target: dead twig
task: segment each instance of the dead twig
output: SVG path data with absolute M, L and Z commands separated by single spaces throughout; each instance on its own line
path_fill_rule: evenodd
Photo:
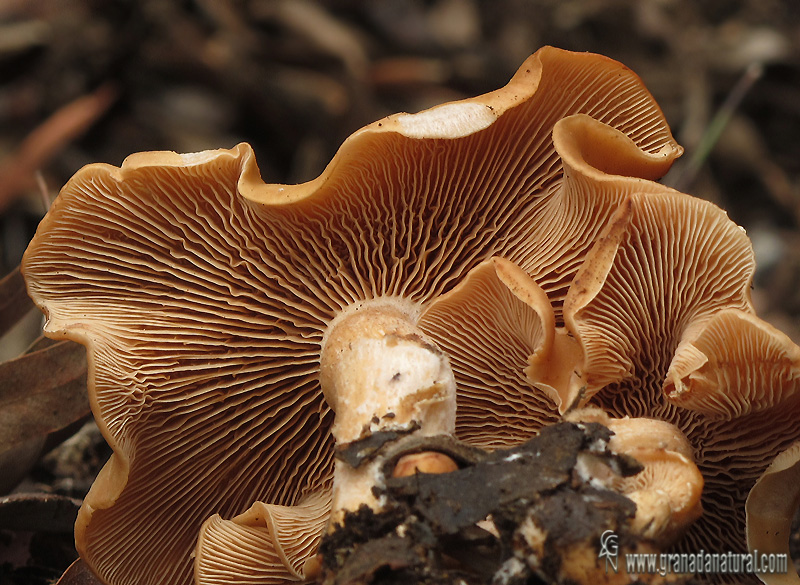
M 746 95 L 755 83 L 763 74 L 763 65 L 759 63 L 753 63 L 748 68 L 728 95 L 711 121 L 702 138 L 697 148 L 673 186 L 676 190 L 687 191 L 718 141 L 723 131 L 730 121 L 734 113 Z
M 116 98 L 117 92 L 113 86 L 106 84 L 91 93 L 76 99 L 58 110 L 34 130 L 21 144 L 16 154 L 0 163 L 0 213 L 6 208 L 34 181 L 35 173 L 68 144 L 82 134 L 107 111 Z

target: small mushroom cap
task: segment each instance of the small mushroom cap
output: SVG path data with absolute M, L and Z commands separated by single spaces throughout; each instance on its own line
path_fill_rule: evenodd
M 634 73 L 608 58 L 544 48 L 527 60 L 505 89 L 422 113 L 390 116 L 351 135 L 319 178 L 298 186 L 263 184 L 250 146 L 192 154 L 148 153 L 130 156 L 120 168 L 93 164 L 79 171 L 63 189 L 26 252 L 22 267 L 31 296 L 47 315 L 46 334 L 87 345 L 90 399 L 96 419 L 114 454 L 87 496 L 76 524 L 76 544 L 83 559 L 106 584 L 188 584 L 192 578 L 192 553 L 199 527 L 209 516 L 236 517 L 257 501 L 291 508 L 313 494 L 330 490 L 333 465 L 332 412 L 321 391 L 319 376 L 320 343 L 331 321 L 349 306 L 375 298 L 402 298 L 425 309 L 458 284 L 470 270 L 494 256 L 504 256 L 534 278 L 551 302 L 557 322 L 569 283 L 623 196 L 610 189 L 595 196 L 579 173 L 566 176 L 550 135 L 554 126 L 564 118 L 582 112 L 628 136 L 639 150 L 661 159 L 664 171 L 680 152 L 657 106 Z M 479 442 L 486 431 L 494 443 L 502 434 L 496 421 L 467 418 L 458 432 Z M 550 412 L 527 418 L 531 429 L 555 416 Z
M 575 409 L 564 416 L 564 420 L 571 422 L 596 422 L 605 426 L 614 433 L 608 443 L 610 450 L 621 453 L 632 454 L 638 449 L 655 450 L 665 450 L 677 453 L 689 459 L 693 458 L 693 448 L 683 433 L 674 425 L 663 420 L 651 418 L 633 418 L 629 417 L 613 418 L 597 407 L 586 407 L 579 409 Z
M 598 408 L 588 407 L 570 412 L 564 419 L 573 422 L 596 422 L 608 427 L 614 434 L 607 445 L 613 452 L 631 456 L 644 466 L 643 470 L 629 478 L 608 474 L 607 486 L 635 501 L 637 508 L 632 528 L 639 534 L 655 543 L 662 549 L 672 545 L 702 513 L 701 497 L 705 481 L 693 458 L 693 448 L 680 430 L 674 425 L 664 421 L 650 418 L 612 418 Z
M 746 502 L 747 526 L 747 548 L 752 552 L 756 551 L 760 554 L 785 554 L 789 562 L 789 573 L 760 573 L 759 578 L 768 585 L 795 585 L 800 583 L 800 577 L 792 566 L 789 540 L 792 533 L 792 523 L 800 503 L 800 442 L 797 442 L 776 457 L 751 489 Z
M 684 455 L 667 449 L 639 448 L 627 452 L 644 466 L 644 470 L 629 478 L 622 478 L 614 485 L 615 489 L 636 503 L 637 509 L 632 528 L 636 531 L 664 548 L 675 543 L 691 524 L 702 515 L 701 495 L 704 483 L 703 476 L 693 461 Z

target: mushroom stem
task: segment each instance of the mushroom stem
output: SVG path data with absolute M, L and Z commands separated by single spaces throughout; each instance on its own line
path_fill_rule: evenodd
M 320 383 L 326 399 L 336 414 L 332 430 L 338 454 L 355 446 L 355 457 L 336 457 L 334 476 L 332 522 L 339 522 L 345 510 L 357 510 L 363 503 L 377 510 L 382 505 L 371 489 L 382 484 L 381 459 L 362 455 L 364 441 L 394 437 L 396 433 L 426 435 L 454 433 L 456 395 L 455 380 L 446 355 L 416 325 L 416 312 L 411 304 L 398 299 L 374 300 L 351 307 L 332 322 L 323 341 L 320 362 Z

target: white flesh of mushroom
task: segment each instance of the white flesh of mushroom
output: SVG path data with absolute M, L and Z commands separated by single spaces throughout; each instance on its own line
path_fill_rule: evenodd
M 416 325 L 416 307 L 401 299 L 387 298 L 360 303 L 347 309 L 331 323 L 323 343 L 320 361 L 320 383 L 327 400 L 336 414 L 332 432 L 338 448 L 378 432 L 385 431 L 412 431 L 420 435 L 450 434 L 454 432 L 456 396 L 455 380 L 446 355 Z M 373 495 L 372 488 L 381 485 L 380 469 L 384 461 L 378 457 L 354 468 L 345 461 L 335 461 L 332 522 L 340 521 L 344 511 L 358 509 L 363 503 L 378 510 L 382 503 Z

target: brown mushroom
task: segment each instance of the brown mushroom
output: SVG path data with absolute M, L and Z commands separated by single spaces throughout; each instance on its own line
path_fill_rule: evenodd
M 564 190 L 575 189 L 600 200 L 619 198 L 619 207 L 575 276 L 562 307 L 550 291 L 554 320 L 535 291 L 543 281 L 524 283 L 524 274 L 513 281 L 501 275 L 498 266 L 508 261 L 495 260 L 495 270 L 478 266 L 460 285 L 436 301 L 421 317 L 420 324 L 450 356 L 460 395 L 471 398 L 459 403 L 457 430 L 464 437 L 489 446 L 503 443 L 486 430 L 491 416 L 508 423 L 508 436 L 518 440 L 525 435 L 525 416 L 530 418 L 530 433 L 556 414 L 588 403 L 617 419 L 628 417 L 664 420 L 684 434 L 692 452 L 683 455 L 696 463 L 703 476 L 702 514 L 677 546 L 686 552 L 745 552 L 745 499 L 749 490 L 775 456 L 800 438 L 800 381 L 800 349 L 784 335 L 754 315 L 749 292 L 755 263 L 747 236 L 718 207 L 645 180 L 613 174 L 625 171 L 624 150 L 635 150 L 620 136 L 617 149 L 602 149 L 615 131 L 585 116 L 573 116 L 556 123 L 553 140 L 564 163 Z M 677 525 L 693 521 L 699 509 L 690 497 Z M 461 348 L 455 339 L 476 339 L 475 347 Z M 500 389 L 487 395 L 481 389 L 495 385 Z M 674 462 L 693 474 L 687 461 Z M 557 323 L 554 333 L 546 333 L 549 322 Z M 790 519 L 787 505 L 782 522 Z
M 608 472 L 599 478 L 604 486 L 626 496 L 637 505 L 636 514 L 632 524 L 632 530 L 662 550 L 675 543 L 683 533 L 702 513 L 701 496 L 703 485 L 703 477 L 695 463 L 691 446 L 681 431 L 671 424 L 661 420 L 642 418 L 611 418 L 598 408 L 584 408 L 571 411 L 564 419 L 575 422 L 597 422 L 609 428 L 614 434 L 608 445 L 613 452 L 631 456 L 645 468 L 634 476 L 624 477 Z M 603 470 L 593 465 L 589 472 L 598 475 L 603 474 Z
M 768 585 L 795 585 L 800 583 L 800 577 L 790 560 L 785 568 L 777 564 L 777 557 L 765 557 L 761 555 L 784 555 L 786 559 L 792 559 L 789 543 L 792 530 L 792 521 L 800 504 L 800 442 L 797 442 L 775 458 L 750 491 L 746 504 L 747 528 L 747 541 L 750 552 L 756 555 L 758 564 L 766 560 L 765 569 L 759 576 L 762 581 Z
M 564 173 L 550 136 L 558 120 L 582 112 L 608 127 L 597 165 L 652 179 L 666 171 L 680 151 L 652 99 L 631 71 L 606 58 L 544 48 L 529 59 L 506 87 L 487 95 L 414 114 L 391 115 L 351 136 L 319 179 L 297 186 L 263 184 L 249 146 L 193 154 L 145 153 L 129 157 L 120 168 L 94 164 L 81 170 L 64 188 L 26 253 L 23 266 L 30 294 L 47 316 L 47 334 L 79 341 L 88 347 L 92 409 L 114 453 L 86 498 L 75 528 L 79 554 L 105 583 L 189 583 L 192 572 L 192 556 L 201 524 L 209 517 L 197 553 L 198 583 L 215 580 L 208 566 L 227 574 L 232 550 L 243 567 L 282 555 L 285 572 L 267 570 L 273 580 L 297 577 L 312 546 L 287 547 L 278 535 L 296 528 L 306 541 L 321 524 L 323 495 L 330 492 L 333 473 L 332 413 L 319 382 L 322 344 L 338 314 L 387 299 L 406 315 L 410 332 L 418 315 L 484 260 L 503 255 L 533 277 L 549 298 L 557 321 L 566 291 L 585 255 L 628 192 L 590 190 L 601 173 Z M 503 419 L 466 417 L 457 431 L 483 444 L 511 443 L 538 426 L 509 435 Z M 584 144 L 587 121 L 580 117 L 562 157 Z M 267 505 L 272 523 L 265 527 L 252 519 L 262 513 L 246 510 Z M 483 390 L 506 395 L 500 379 Z M 543 422 L 554 414 L 534 415 Z
M 776 455 L 800 438 L 799 350 L 788 338 L 755 316 L 749 294 L 755 262 L 747 236 L 717 206 L 653 185 L 639 187 L 626 200 L 577 273 L 563 308 L 565 327 L 582 348 L 583 357 L 576 365 L 576 376 L 562 393 L 583 403 L 594 404 L 613 417 L 653 417 L 672 423 L 686 435 L 705 480 L 702 502 L 703 513 L 678 546 L 688 552 L 745 552 L 745 499 L 750 488 Z

